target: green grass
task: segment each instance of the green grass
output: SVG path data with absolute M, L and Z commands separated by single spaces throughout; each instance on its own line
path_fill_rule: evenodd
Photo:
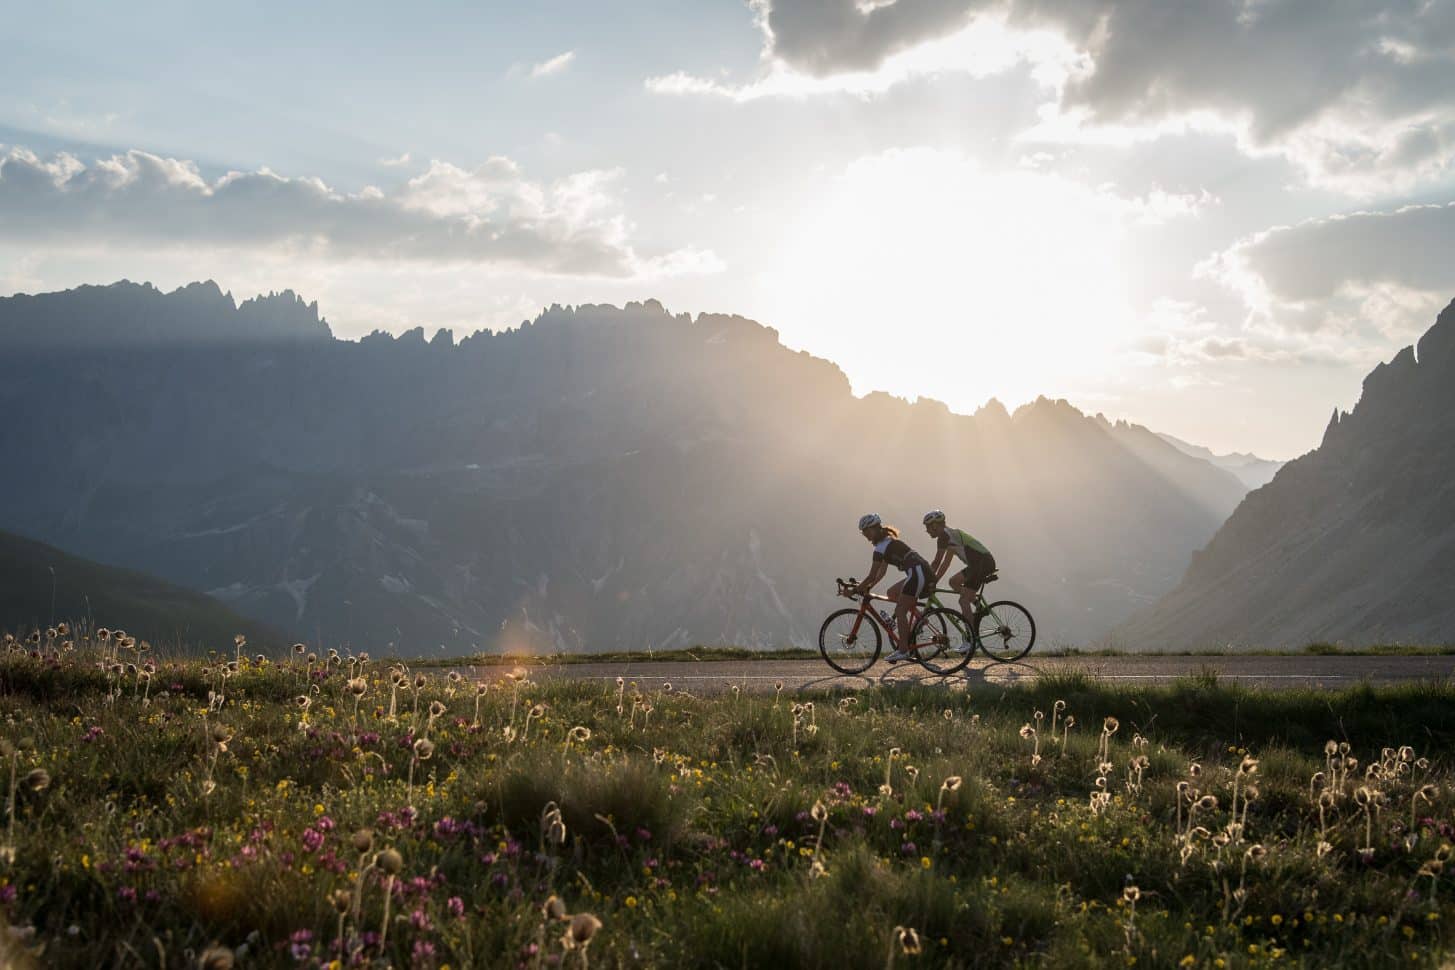
M 163 663 L 147 683 L 122 655 L 115 674 L 91 652 L 36 657 L 15 649 L 0 659 L 1 750 L 19 782 L 2 844 L 15 858 L 0 867 L 0 908 L 23 942 L 0 947 L 41 947 L 39 966 L 192 966 L 209 945 L 241 951 L 243 966 L 391 965 L 398 967 L 892 967 L 1441 966 L 1450 945 L 1455 893 L 1434 861 L 1455 837 L 1455 794 L 1446 754 L 1455 744 L 1455 686 L 1442 684 L 1267 692 L 1222 684 L 1210 672 L 1151 689 L 1119 686 L 1078 673 L 1045 676 L 1022 688 L 883 687 L 847 694 L 689 696 L 609 683 L 502 681 L 486 689 L 431 673 L 420 690 L 391 688 L 387 671 L 369 664 L 358 709 L 347 685 L 355 665 Z M 584 951 L 563 946 L 566 923 L 542 915 L 549 896 L 603 924 Z M 1344 742 L 1359 764 L 1332 782 L 1327 741 Z M 1217 798 L 1190 826 L 1179 781 Z M 388 877 L 384 850 L 399 852 L 399 874 Z M 1229 828 L 1236 782 L 1242 826 Z

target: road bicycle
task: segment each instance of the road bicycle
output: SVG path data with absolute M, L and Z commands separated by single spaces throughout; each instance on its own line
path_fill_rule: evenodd
M 896 650 L 900 648 L 892 613 L 871 607 L 874 601 L 893 602 L 890 597 L 873 594 L 859 596 L 851 592 L 857 584 L 856 579 L 836 579 L 839 595 L 859 600 L 859 608 L 845 608 L 830 614 L 821 627 L 819 641 L 821 654 L 830 666 L 843 674 L 859 674 L 868 669 L 880 657 L 885 637 Z M 954 629 L 967 634 L 972 629 L 957 612 L 938 605 L 922 607 L 917 602 L 910 613 L 910 657 L 941 677 L 959 671 L 969 662 L 973 649 L 962 654 L 950 648 Z M 952 625 L 958 619 L 958 627 Z
M 945 677 L 966 667 L 978 646 L 994 662 L 1013 662 L 1028 653 L 1035 641 L 1035 622 L 1026 608 L 1012 601 L 985 602 L 982 586 L 976 597 L 974 623 L 957 610 L 942 605 L 937 594 L 953 592 L 945 589 L 932 590 L 923 609 L 917 604 L 910 611 L 912 658 L 933 672 Z M 858 674 L 868 669 L 880 656 L 885 635 L 896 649 L 899 645 L 891 614 L 871 608 L 871 601 L 893 602 L 889 597 L 871 594 L 861 597 L 858 609 L 846 608 L 830 614 L 821 627 L 819 638 L 820 652 L 830 666 L 844 674 Z M 858 584 L 852 579 L 837 579 L 839 595 L 855 598 L 848 592 Z M 999 577 L 992 574 L 986 584 Z
M 998 580 L 998 574 L 990 573 L 976 592 L 973 610 L 973 622 L 969 621 L 961 611 L 943 606 L 937 594 L 956 595 L 953 590 L 937 588 L 930 592 L 924 617 L 936 614 L 935 628 L 922 635 L 912 630 L 910 639 L 919 644 L 922 652 L 927 648 L 958 651 L 969 641 L 973 646 L 964 653 L 967 659 L 977 647 L 992 661 L 1002 663 L 1014 662 L 1025 656 L 1034 646 L 1036 634 L 1035 622 L 1028 609 L 1017 602 L 1005 600 L 988 603 L 984 595 L 985 587 Z M 940 631 L 957 638 L 942 643 L 938 635 Z

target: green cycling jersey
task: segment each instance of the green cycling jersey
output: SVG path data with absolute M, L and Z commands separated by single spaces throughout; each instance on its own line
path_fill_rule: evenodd
M 989 550 L 980 542 L 968 533 L 960 529 L 945 527 L 937 541 L 937 550 L 949 549 L 953 555 L 959 558 L 969 566 L 971 553 L 981 556 L 991 556 Z

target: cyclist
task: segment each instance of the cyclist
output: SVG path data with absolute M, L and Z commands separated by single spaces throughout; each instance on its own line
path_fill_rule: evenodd
M 860 517 L 859 530 L 874 547 L 870 573 L 849 595 L 867 595 L 883 577 L 889 565 L 893 565 L 905 573 L 905 577 L 890 588 L 888 596 L 896 602 L 895 618 L 900 646 L 886 658 L 891 663 L 917 658 L 910 646 L 909 612 L 915 605 L 917 600 L 928 595 L 932 587 L 928 562 L 901 539 L 896 527 L 884 525 L 879 515 L 871 513 Z
M 965 531 L 947 526 L 945 512 L 935 509 L 925 514 L 923 521 L 926 531 L 937 542 L 937 553 L 930 570 L 937 585 L 957 556 L 965 563 L 965 568 L 950 578 L 950 589 L 958 594 L 961 611 L 965 617 L 975 621 L 974 608 L 976 598 L 988 577 L 997 570 L 995 559 L 985 546 Z M 968 641 L 957 648 L 961 654 L 971 649 L 972 644 Z

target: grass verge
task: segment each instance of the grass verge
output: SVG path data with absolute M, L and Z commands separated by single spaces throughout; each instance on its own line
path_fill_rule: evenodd
M 1445 883 L 1455 818 L 1448 753 L 1455 741 L 1455 688 L 1439 684 L 1266 692 L 1226 685 L 1207 675 L 1147 689 L 1114 685 L 1079 674 L 1043 677 L 1027 687 L 872 689 L 848 695 L 694 697 L 619 685 L 507 679 L 494 687 L 416 670 L 394 672 L 346 658 L 313 663 L 147 661 L 112 644 L 96 652 L 31 653 L 12 647 L 0 662 L 1 739 L 11 805 L 0 850 L 1 964 L 194 966 L 229 956 L 245 966 L 545 967 L 1440 966 L 1449 945 L 1455 894 Z

